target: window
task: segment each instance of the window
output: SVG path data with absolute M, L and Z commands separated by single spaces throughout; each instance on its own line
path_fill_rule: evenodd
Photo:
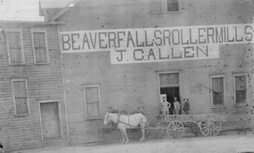
M 242 104 L 247 102 L 246 98 L 247 96 L 247 90 L 246 86 L 247 88 L 246 81 L 246 75 L 235 75 L 234 78 L 235 81 L 234 82 L 235 91 L 234 94 L 236 104 Z
M 87 119 L 97 119 L 101 117 L 100 108 L 100 101 L 99 86 L 86 86 L 84 92 L 85 101 L 86 107 L 86 115 Z
M 25 115 L 29 114 L 28 96 L 27 89 L 27 81 L 24 79 L 14 79 L 16 80 L 12 80 L 13 95 L 14 103 L 15 115 Z
M 163 13 L 174 12 L 178 12 L 179 10 L 179 1 L 177 0 L 149 0 L 149 12 L 152 13 Z
M 175 86 L 179 86 L 179 74 L 177 73 L 164 73 L 160 74 L 160 85 L 163 86 L 173 86 L 171 85 Z
M 175 11 L 179 11 L 179 7 L 178 0 L 167 0 L 167 12 Z
M 17 65 L 24 64 L 25 62 L 24 58 L 23 43 L 22 38 L 22 34 L 21 30 L 9 31 L 7 29 L 6 33 L 7 43 L 7 47 L 9 60 L 9 64 L 12 65 Z
M 225 103 L 224 96 L 224 77 L 222 76 L 215 76 L 217 77 L 213 77 L 211 78 L 212 88 L 212 99 L 213 107 L 220 106 L 224 106 L 224 101 Z
M 171 103 L 171 107 L 169 111 L 170 116 L 171 115 L 173 114 L 174 104 L 173 106 L 174 98 L 175 97 L 177 97 L 177 99 L 180 103 L 180 87 L 179 72 L 168 72 L 166 73 L 162 72 L 164 73 L 159 73 L 159 77 L 160 93 L 158 94 L 163 95 L 161 94 L 166 95 L 166 97 L 167 101 Z
M 39 64 L 43 64 L 48 63 L 48 51 L 47 47 L 46 32 L 45 30 L 40 30 L 38 31 L 32 30 L 33 47 L 34 59 L 34 63 Z

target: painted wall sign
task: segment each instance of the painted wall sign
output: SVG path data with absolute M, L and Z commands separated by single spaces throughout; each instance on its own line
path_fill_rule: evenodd
M 219 58 L 219 44 L 231 44 L 250 43 L 253 41 L 254 25 L 250 24 L 240 24 L 238 25 L 222 25 L 204 26 L 182 27 L 157 28 L 135 29 L 113 30 L 80 31 L 60 32 L 62 41 L 61 41 L 63 53 L 81 52 L 110 51 L 111 55 L 111 64 L 132 63 L 151 62 L 198 59 Z

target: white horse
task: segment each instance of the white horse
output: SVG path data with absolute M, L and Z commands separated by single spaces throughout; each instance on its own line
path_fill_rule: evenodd
M 140 126 L 142 134 L 140 141 L 141 142 L 145 140 L 145 127 L 147 124 L 147 117 L 140 113 L 129 115 L 122 114 L 112 113 L 107 112 L 104 119 L 104 125 L 105 125 L 112 121 L 113 122 L 116 124 L 122 135 L 123 141 L 122 139 L 122 143 L 128 143 L 129 141 L 127 134 L 126 129 L 129 129 L 138 127 L 138 125 Z

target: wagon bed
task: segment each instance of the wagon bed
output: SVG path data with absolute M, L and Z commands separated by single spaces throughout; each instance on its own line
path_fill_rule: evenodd
M 190 128 L 197 127 L 201 132 L 204 136 L 215 136 L 219 134 L 222 128 L 222 123 L 221 119 L 217 116 L 213 114 L 196 114 L 194 115 L 159 115 L 157 116 L 158 120 L 157 126 L 155 127 L 146 127 L 149 129 L 157 129 L 162 131 L 166 131 L 168 137 L 173 138 L 180 138 L 184 135 L 186 128 Z
M 145 129 L 149 130 L 153 130 L 159 134 L 160 135 L 165 135 L 165 134 L 170 138 L 181 138 L 184 134 L 186 130 L 190 129 L 195 136 L 196 134 L 196 136 L 201 133 L 202 135 L 207 136 L 215 136 L 219 134 L 221 132 L 222 128 L 222 122 L 223 124 L 223 130 L 228 130 L 235 129 L 236 127 L 240 129 L 244 129 L 246 128 L 251 130 L 252 131 L 253 130 L 249 124 L 249 122 L 250 118 L 246 117 L 246 114 L 229 114 L 227 113 L 223 114 L 219 113 L 221 114 L 202 114 L 180 115 L 157 115 L 156 117 L 158 120 L 157 124 L 153 126 L 151 125 L 146 126 Z M 106 128 L 102 128 L 105 130 L 108 129 L 113 129 L 117 126 L 113 125 L 111 126 Z M 134 130 L 142 128 L 140 127 L 134 127 L 130 130 Z

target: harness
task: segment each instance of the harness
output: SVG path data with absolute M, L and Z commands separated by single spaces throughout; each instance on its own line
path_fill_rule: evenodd
M 120 121 L 121 111 L 121 109 L 118 113 L 116 125 L 118 125 L 120 123 L 130 126 L 135 127 L 137 127 L 130 124 L 130 119 L 129 115 L 130 116 L 128 111 L 128 115 L 127 114 L 128 118 L 128 123 L 126 123 L 122 121 Z
M 130 115 L 128 111 L 128 114 L 125 116 L 128 116 L 128 123 L 124 122 L 120 120 L 120 118 L 121 114 L 122 116 L 121 111 L 120 109 L 117 116 L 117 120 L 115 124 L 116 125 L 117 125 L 121 123 L 129 126 L 133 128 L 136 128 L 138 126 L 134 126 L 130 124 Z M 145 122 L 141 122 L 144 123 L 147 125 L 147 123 Z M 145 129 L 143 128 L 140 126 L 141 129 Z M 109 117 L 109 116 L 108 115 L 108 117 Z M 108 119 L 107 118 L 107 120 L 108 120 Z

